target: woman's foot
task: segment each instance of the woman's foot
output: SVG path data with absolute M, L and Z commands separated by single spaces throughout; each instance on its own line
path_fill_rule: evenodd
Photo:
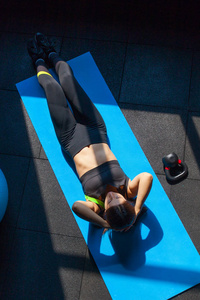
M 46 66 L 45 62 L 46 56 L 42 48 L 38 46 L 38 45 L 34 39 L 29 39 L 27 43 L 27 49 L 30 56 L 32 60 L 35 67 L 38 67 L 36 66 L 41 65 Z
M 41 33 L 36 33 L 35 36 L 35 40 L 40 48 L 42 48 L 42 49 L 46 55 L 50 64 L 50 65 L 55 66 L 58 61 L 62 61 L 62 60 L 59 56 L 54 47 L 52 42 L 48 39 L 48 37 Z

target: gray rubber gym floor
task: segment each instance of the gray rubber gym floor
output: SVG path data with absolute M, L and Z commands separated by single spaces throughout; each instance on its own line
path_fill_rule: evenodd
M 26 42 L 35 32 L 40 31 L 57 41 L 56 48 L 64 59 L 68 60 L 88 51 L 92 54 L 100 70 L 164 188 L 195 246 L 200 251 L 200 127 L 200 8 L 199 1 L 133 0 L 126 1 L 108 0 L 67 0 L 13 1 L 1 0 L 0 10 L 0 167 L 6 176 L 9 188 L 9 201 L 6 214 L 0 225 L 0 299 L 49 299 L 92 300 L 111 299 L 108 291 L 88 250 L 43 150 L 15 87 L 16 83 L 34 75 L 35 71 L 26 50 Z M 162 157 L 172 152 L 177 153 L 179 157 L 187 163 L 189 170 L 189 178 L 176 185 L 169 185 L 165 179 L 162 163 Z M 173 299 L 179 300 L 200 299 L 200 284 Z

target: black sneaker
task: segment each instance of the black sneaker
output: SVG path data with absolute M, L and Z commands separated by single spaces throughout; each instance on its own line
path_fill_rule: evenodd
M 30 56 L 35 66 L 36 61 L 39 59 L 43 59 L 45 62 L 46 56 L 42 48 L 38 46 L 34 39 L 29 39 L 27 43 L 27 49 Z
M 35 39 L 39 47 L 41 47 L 47 56 L 47 58 L 49 54 L 53 52 L 57 53 L 56 52 L 56 50 L 54 48 L 53 44 L 44 34 L 40 33 L 36 33 L 35 35 Z

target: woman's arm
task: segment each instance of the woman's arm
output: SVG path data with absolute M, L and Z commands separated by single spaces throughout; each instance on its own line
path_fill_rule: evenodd
M 145 172 L 138 175 L 131 181 L 129 181 L 127 192 L 128 192 L 128 197 L 133 197 L 137 196 L 135 206 L 135 210 L 136 216 L 139 214 L 146 199 L 151 189 L 153 178 L 154 177 L 150 174 Z
M 103 218 L 98 215 L 99 211 L 100 211 L 98 205 L 94 204 L 96 203 L 81 201 L 77 201 L 73 204 L 72 209 L 76 215 L 83 219 L 101 227 L 106 228 L 110 228 L 109 224 Z

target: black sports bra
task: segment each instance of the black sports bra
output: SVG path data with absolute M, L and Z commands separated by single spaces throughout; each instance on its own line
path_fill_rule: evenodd
M 117 160 L 113 160 L 105 163 L 95 168 L 90 170 L 83 175 L 80 179 L 83 189 L 87 199 L 92 197 L 93 198 L 98 199 L 104 202 L 106 194 L 105 193 L 107 185 L 110 185 L 118 189 L 116 190 L 121 194 L 127 199 L 127 188 L 129 180 L 129 179 L 123 171 L 120 166 Z

